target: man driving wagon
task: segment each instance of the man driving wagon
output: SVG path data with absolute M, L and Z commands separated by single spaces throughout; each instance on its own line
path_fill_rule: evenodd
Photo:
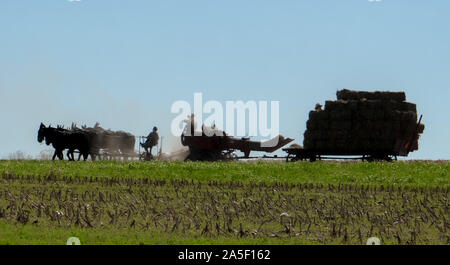
M 145 142 L 140 144 L 144 148 L 146 155 L 147 153 L 146 158 L 152 159 L 151 158 L 153 157 L 151 153 L 153 147 L 158 145 L 159 136 L 157 132 L 158 130 L 158 128 L 157 127 L 153 127 L 153 129 L 147 137 Z

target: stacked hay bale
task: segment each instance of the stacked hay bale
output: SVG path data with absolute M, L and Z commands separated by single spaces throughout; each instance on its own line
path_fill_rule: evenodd
M 418 134 L 423 132 L 424 128 L 423 124 L 417 125 L 417 112 L 415 104 L 406 102 L 405 92 L 379 92 L 353 91 L 344 89 L 337 92 L 337 101 L 326 101 L 324 110 L 318 109 L 310 112 L 304 137 L 304 148 L 323 152 L 344 154 L 379 153 L 386 153 L 391 154 L 405 144 L 412 145 L 406 150 L 413 151 L 418 149 Z

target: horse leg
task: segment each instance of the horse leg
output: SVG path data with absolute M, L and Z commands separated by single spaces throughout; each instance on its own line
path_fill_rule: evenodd
M 52 157 L 52 160 L 55 160 L 57 153 L 56 149 Z
M 85 151 L 81 150 L 79 152 L 79 161 L 82 155 L 83 157 L 83 161 L 86 161 L 85 157 L 86 157 Z
M 73 161 L 73 153 L 72 155 L 72 159 L 70 155 L 71 155 L 71 151 L 70 148 L 67 152 L 67 154 L 66 154 L 69 161 Z

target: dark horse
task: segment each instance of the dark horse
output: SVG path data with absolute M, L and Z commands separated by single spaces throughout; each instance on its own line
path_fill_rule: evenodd
M 68 152 L 68 156 L 70 160 L 74 161 L 74 150 L 79 150 L 79 155 L 78 159 L 79 161 L 82 155 L 85 161 L 86 160 L 90 154 L 92 160 L 96 160 L 96 154 L 98 153 L 94 145 L 94 137 L 93 133 L 81 130 L 77 128 L 72 128 L 72 130 L 64 130 L 69 136 L 67 139 L 69 148 Z M 71 158 L 69 157 L 69 153 L 71 154 Z
M 38 131 L 38 135 L 37 140 L 41 143 L 45 139 L 46 144 L 54 147 L 55 151 L 51 160 L 55 160 L 56 156 L 61 160 L 64 160 L 63 151 L 68 148 L 67 155 L 68 159 L 73 161 L 74 159 L 73 154 L 75 149 L 80 151 L 80 155 L 79 160 L 82 154 L 85 161 L 89 157 L 90 151 L 89 137 L 85 134 L 81 132 L 75 132 L 63 129 L 62 127 L 54 128 L 50 126 L 46 127 L 42 122 Z
M 64 158 L 63 154 L 63 150 L 67 148 L 62 138 L 56 131 L 56 128 L 52 128 L 51 126 L 47 127 L 42 123 L 41 123 L 38 131 L 38 135 L 37 139 L 39 143 L 41 143 L 45 140 L 46 144 L 48 145 L 52 144 L 53 148 L 54 146 L 55 151 L 53 155 L 52 160 L 55 160 L 56 155 L 60 160 L 63 160 Z

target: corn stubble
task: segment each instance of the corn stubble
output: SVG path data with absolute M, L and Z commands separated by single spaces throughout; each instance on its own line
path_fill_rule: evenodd
M 40 177 L 32 176 L 24 177 L 6 173 L 1 176 L 0 197 L 0 219 L 12 224 L 42 227 L 75 227 L 122 230 L 156 231 L 180 237 L 191 237 L 270 238 L 283 241 L 297 237 L 314 244 L 364 244 L 369 237 L 376 236 L 385 244 L 450 244 L 449 188 L 392 187 L 378 186 L 303 184 L 288 184 L 284 183 L 264 184 L 234 182 L 222 183 L 211 181 L 207 183 L 179 180 L 168 181 L 139 178 L 121 178 L 69 177 L 56 179 L 51 176 Z

